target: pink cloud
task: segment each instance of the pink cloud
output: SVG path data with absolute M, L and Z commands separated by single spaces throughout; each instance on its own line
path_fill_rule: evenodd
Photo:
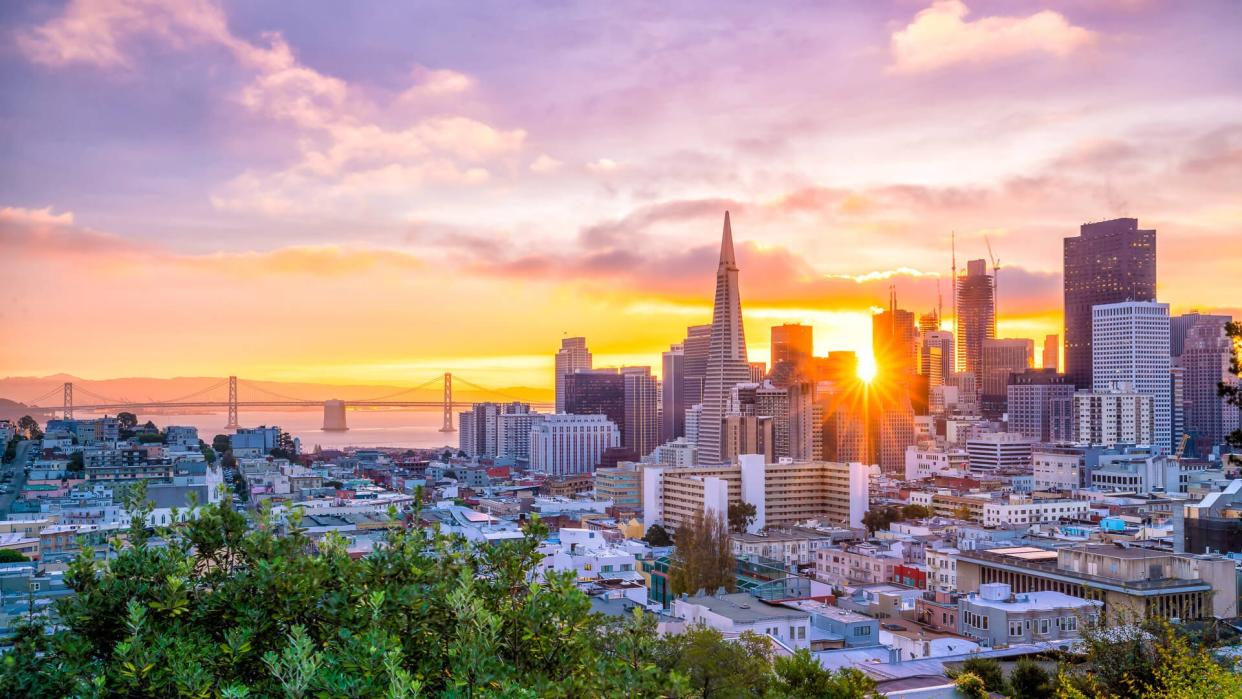
M 985 63 L 1022 55 L 1041 54 L 1063 58 L 1092 43 L 1097 37 L 1092 31 L 1073 25 L 1060 13 L 1048 10 L 1022 17 L 987 17 L 971 21 L 965 20 L 970 11 L 962 0 L 936 0 L 931 6 L 919 12 L 911 23 L 891 36 L 893 71 L 901 73 L 924 73 L 963 63 Z

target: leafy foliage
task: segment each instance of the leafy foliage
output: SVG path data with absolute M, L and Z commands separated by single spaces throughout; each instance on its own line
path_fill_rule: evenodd
M 1011 673 L 1009 681 L 1013 699 L 1040 699 L 1052 695 L 1052 677 L 1037 663 L 1027 658 L 1022 658 Z
M 727 517 L 729 529 L 731 532 L 739 534 L 745 532 L 747 527 L 753 522 L 757 514 L 756 506 L 745 501 L 729 504 Z
M 673 545 L 673 540 L 664 527 L 657 523 L 651 525 L 647 530 L 644 536 L 644 541 L 651 546 L 656 547 L 663 547 Z
M 776 677 L 771 693 L 776 696 L 789 699 L 860 699 L 874 694 L 876 683 L 869 676 L 854 668 L 845 668 L 834 673 L 822 667 L 807 650 L 802 649 L 787 657 L 777 657 L 773 664 Z
M 1233 349 L 1230 362 L 1230 373 L 1236 377 L 1242 377 L 1242 321 L 1232 321 L 1227 324 L 1226 329 L 1227 334 L 1232 341 Z M 1230 404 L 1242 409 L 1242 382 L 1236 381 L 1218 383 L 1218 394 Z M 1242 427 L 1228 434 L 1225 439 L 1229 445 L 1242 449 Z
M 28 557 L 16 550 L 10 549 L 0 549 L 0 563 L 26 562 L 30 560 Z
M 1003 670 L 998 662 L 992 658 L 971 657 L 962 664 L 962 674 L 971 674 L 982 680 L 986 689 L 990 692 L 1005 693 L 1008 689 Z
M 334 534 L 312 543 L 294 513 L 283 536 L 266 506 L 257 513 L 253 528 L 225 503 L 201 508 L 201 516 L 160 530 L 158 547 L 143 526 L 145 493 L 138 484 L 124 495 L 136 509 L 127 544 L 106 567 L 85 553 L 71 563 L 64 580 L 77 594 L 58 601 L 59 626 L 51 633 L 34 621 L 18 628 L 14 650 L 0 663 L 0 696 L 307 697 L 475 697 L 658 696 L 685 683 L 659 663 L 654 623 L 641 617 L 608 624 L 595 615 L 570 574 L 535 579 L 538 543 L 546 531 L 535 521 L 524 539 L 487 547 L 413 529 L 390 532 L 386 545 L 360 560 L 349 557 L 344 540 Z
M 700 511 L 693 520 L 681 523 L 676 532 L 675 547 L 670 563 L 669 582 L 671 591 L 675 596 L 684 593 L 693 594 L 700 590 L 714 593 L 719 587 L 731 592 L 736 589 L 736 560 L 732 552 L 730 539 L 723 518 L 714 515 L 706 516 Z

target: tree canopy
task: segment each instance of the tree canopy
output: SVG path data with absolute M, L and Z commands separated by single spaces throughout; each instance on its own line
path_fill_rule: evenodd
M 715 515 L 707 516 L 700 511 L 696 517 L 679 525 L 676 531 L 674 551 L 670 562 L 669 581 L 672 594 L 677 595 L 684 593 L 693 594 L 700 590 L 713 592 L 720 588 L 730 591 L 736 590 L 736 560 L 731 549 L 731 542 L 723 518 Z

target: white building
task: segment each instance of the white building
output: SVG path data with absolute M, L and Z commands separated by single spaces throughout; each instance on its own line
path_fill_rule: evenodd
M 953 592 L 957 591 L 956 562 L 956 557 L 959 552 L 957 548 L 930 548 L 925 551 L 927 571 L 927 589 L 932 591 Z
M 530 459 L 531 433 L 537 425 L 541 424 L 546 416 L 537 412 L 521 412 L 503 413 L 497 417 L 497 430 L 498 456 L 519 459 Z
M 967 440 L 966 445 L 970 469 L 974 471 L 993 471 L 1004 468 L 1028 468 L 1031 464 L 1033 448 L 1033 441 L 1020 433 L 995 432 L 977 436 Z
M 941 475 L 950 476 L 967 476 L 968 466 L 968 455 L 964 450 L 947 446 L 922 444 L 907 446 L 905 461 L 906 467 L 905 480 L 922 480 Z
M 1059 449 L 1053 448 L 1036 448 L 1032 455 L 1034 481 L 1033 486 L 1034 490 L 1078 490 L 1082 485 L 1082 475 L 1085 465 L 1085 459 L 1081 451 Z
M 1117 383 L 1129 383 L 1137 393 L 1151 398 L 1153 406 L 1152 447 L 1166 453 L 1170 450 L 1172 420 L 1170 358 L 1170 320 L 1168 303 L 1128 301 L 1120 303 L 1097 305 L 1092 308 L 1092 387 L 1094 391 L 1102 391 Z
M 699 430 L 703 413 L 703 405 L 698 403 L 686 409 L 685 426 L 685 436 L 686 440 L 697 447 L 699 439 Z
M 566 414 L 547 415 L 544 420 L 532 429 L 530 443 L 530 468 L 554 476 L 589 473 L 597 466 L 605 449 L 620 446 L 620 432 L 616 424 L 601 414 L 582 415 Z
M 810 613 L 788 607 L 769 604 L 748 593 L 706 594 L 673 600 L 672 616 L 684 619 L 688 625 L 702 624 L 727 635 L 749 632 L 772 636 L 786 646 L 795 650 L 809 648 Z
M 171 447 L 178 447 L 184 449 L 198 449 L 199 445 L 199 438 L 197 428 L 192 426 L 168 426 L 165 430 L 166 444 Z
M 656 447 L 646 458 L 643 462 L 678 467 L 688 467 L 697 464 L 697 448 L 693 442 L 687 438 L 681 437 Z
M 265 455 L 278 446 L 281 429 L 277 426 L 268 427 L 263 426 L 255 428 L 239 428 L 230 438 L 230 447 L 236 456 L 247 450 L 252 451 L 257 451 L 259 455 Z
M 1017 496 L 1012 496 L 1006 501 L 987 502 L 983 508 L 983 525 L 988 526 L 1021 525 L 1029 524 L 1057 522 L 1064 518 L 1084 518 L 1090 509 L 1090 503 L 1085 500 L 1045 500 L 1035 501 Z
M 1154 412 L 1154 400 L 1151 396 L 1138 393 L 1127 382 L 1110 385 L 1107 389 L 1089 392 L 1081 391 L 1074 394 L 1073 407 L 1076 442 L 1088 445 L 1113 446 L 1119 444 L 1153 445 L 1155 437 Z

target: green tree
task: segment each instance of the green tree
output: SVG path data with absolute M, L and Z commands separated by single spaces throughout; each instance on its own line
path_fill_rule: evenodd
M 1242 321 L 1232 321 L 1227 324 L 1226 331 L 1232 343 L 1232 352 L 1230 362 L 1230 373 L 1236 377 L 1242 377 Z M 1219 382 L 1218 387 L 1218 394 L 1230 404 L 1242 410 L 1242 382 L 1238 381 L 1231 382 Z M 1242 449 L 1242 427 L 1230 433 L 1226 438 L 1227 443 L 1236 448 Z
M 118 552 L 105 566 L 86 551 L 70 563 L 64 581 L 76 594 L 56 601 L 57 625 L 49 630 L 37 618 L 17 625 L 12 651 L 0 661 L 0 696 L 43 697 L 451 697 L 455 699 L 685 696 L 690 692 L 685 675 L 673 667 L 689 654 L 667 651 L 651 619 L 640 616 L 609 623 L 593 613 L 572 572 L 535 575 L 546 528 L 533 517 L 524 538 L 483 546 L 429 531 L 396 529 L 364 560 L 350 558 L 344 538 L 332 534 L 312 542 L 296 509 L 288 514 L 287 533 L 278 536 L 270 505 L 259 509 L 252 524 L 225 504 L 203 506 L 199 517 L 150 532 L 144 522 L 150 506 L 140 483 L 122 493 L 123 505 L 134 514 L 126 543 L 115 542 Z M 742 696 L 715 691 L 719 676 L 732 685 L 762 688 L 770 672 L 763 640 L 725 643 L 718 636 L 714 645 L 729 658 L 699 673 L 702 685 L 714 688 L 708 696 Z
M 918 504 L 909 504 L 902 507 L 902 519 L 922 519 L 934 516 L 934 511 L 930 508 L 926 506 Z
M 896 508 L 886 508 L 870 508 L 863 516 L 862 521 L 869 534 L 873 534 L 877 531 L 887 529 L 893 522 L 898 520 L 900 513 Z
M 657 523 L 651 525 L 646 532 L 643 540 L 652 547 L 663 547 L 673 545 L 673 540 L 664 527 Z
M 768 696 L 783 699 L 864 699 L 874 694 L 876 684 L 868 675 L 854 668 L 845 668 L 836 672 L 825 669 L 807 649 L 800 649 L 791 656 L 775 657 L 773 664 L 775 679 Z
M 20 432 L 28 438 L 36 440 L 42 438 L 43 434 L 39 426 L 39 422 L 29 415 L 25 415 L 18 420 L 17 426 Z
M 745 501 L 742 501 L 728 505 L 728 515 L 727 515 L 729 530 L 734 533 L 743 533 L 746 529 L 754 520 L 757 514 L 756 506 Z
M 955 687 L 960 694 L 967 699 L 986 699 L 988 695 L 988 690 L 983 680 L 979 676 L 969 672 L 963 672 L 955 677 L 954 681 Z
M 0 549 L 0 563 L 26 562 L 30 560 L 28 557 L 18 551 L 10 549 Z
M 671 637 L 663 650 L 663 665 L 667 671 L 675 672 L 687 677 L 693 696 L 703 699 L 739 699 L 764 696 L 772 680 L 770 642 L 767 638 L 745 631 L 737 639 L 725 640 L 720 632 L 704 626 L 696 626 L 679 635 Z
M 222 434 L 218 434 L 213 437 L 211 445 L 212 449 L 221 454 L 225 454 L 231 450 L 231 439 L 228 435 Z
M 217 459 L 217 454 L 212 448 L 204 444 L 200 446 L 200 450 L 208 464 L 214 464 Z
M 732 552 L 729 534 L 722 518 L 716 515 L 706 516 L 700 511 L 694 518 L 679 525 L 676 532 L 674 551 L 670 560 L 669 583 L 672 594 L 677 595 L 684 593 L 694 594 L 699 590 L 713 592 L 720 588 L 730 591 L 736 590 L 736 560 Z
M 70 455 L 67 467 L 68 471 L 81 474 L 85 470 L 84 455 L 82 451 L 75 451 Z
M 1006 692 L 1008 688 L 1005 680 L 1004 673 L 1000 665 L 996 660 L 990 658 L 972 657 L 963 662 L 960 674 L 971 674 L 982 680 L 987 690 L 991 692 L 1002 693 Z
M 116 417 L 118 424 L 118 428 L 121 430 L 132 431 L 137 427 L 138 419 L 133 412 L 118 412 Z
M 1010 675 L 1009 682 L 1013 699 L 1042 699 L 1051 695 L 1053 687 L 1052 678 L 1039 664 L 1028 658 L 1021 658 Z

